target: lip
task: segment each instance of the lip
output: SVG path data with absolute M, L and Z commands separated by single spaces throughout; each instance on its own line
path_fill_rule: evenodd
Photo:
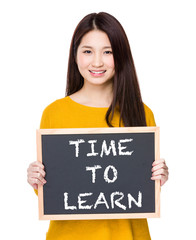
M 107 71 L 105 70 L 88 70 L 92 73 L 105 73 Z
M 103 76 L 105 74 L 106 70 L 89 70 L 90 74 L 93 76 Z

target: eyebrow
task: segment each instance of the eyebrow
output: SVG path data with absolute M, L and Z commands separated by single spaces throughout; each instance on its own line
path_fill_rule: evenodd
M 93 47 L 85 45 L 81 47 L 84 48 L 88 48 L 92 49 Z M 104 46 L 103 49 L 112 48 L 111 46 Z

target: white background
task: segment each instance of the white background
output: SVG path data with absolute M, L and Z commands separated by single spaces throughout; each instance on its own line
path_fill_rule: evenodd
M 16 0 L 0 0 L 0 109 L 1 143 L 0 154 L 1 168 L 0 172 L 1 194 L 0 201 L 1 231 L 1 235 L 6 239 L 20 238 L 29 239 L 45 239 L 45 234 L 48 228 L 48 221 L 38 221 L 37 198 L 32 189 L 27 183 L 26 171 L 29 164 L 36 159 L 36 130 L 39 126 L 42 112 L 45 107 L 54 100 L 64 97 L 66 82 L 67 61 L 70 42 L 74 30 L 78 22 L 87 14 L 93 12 L 105 11 L 115 16 L 122 24 L 129 39 L 136 67 L 144 102 L 153 110 L 157 125 L 161 127 L 161 157 L 165 158 L 170 170 L 170 179 L 161 191 L 161 219 L 149 219 L 149 226 L 153 240 L 178 239 L 195 239 L 195 216 L 196 212 L 195 175 L 195 139 L 196 129 L 195 110 L 196 96 L 195 89 L 196 72 L 195 68 L 196 56 L 196 43 L 195 28 L 196 18 L 194 1 L 156 0 L 102 1 L 91 1 L 33 0 Z

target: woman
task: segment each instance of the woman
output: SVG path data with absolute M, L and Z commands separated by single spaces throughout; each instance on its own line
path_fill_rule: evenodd
M 155 126 L 154 116 L 152 112 L 142 101 L 133 60 L 127 37 L 121 25 L 113 16 L 103 12 L 90 14 L 83 18 L 76 28 L 71 43 L 68 67 L 66 97 L 58 100 L 49 105 L 44 111 L 42 116 L 40 128 L 77 128 L 133 126 Z M 86 239 L 118 239 L 129 240 L 133 239 L 138 240 L 142 239 L 146 240 L 150 239 L 147 221 L 146 219 L 135 219 L 129 220 L 125 219 L 115 220 L 55 221 L 51 221 L 48 233 L 46 239 Z M 42 185 L 46 183 L 44 178 L 45 174 L 44 167 L 40 162 L 33 162 L 28 169 L 28 182 L 37 192 L 38 184 Z M 162 185 L 168 180 L 168 169 L 163 158 L 152 165 L 152 180 L 160 179 Z

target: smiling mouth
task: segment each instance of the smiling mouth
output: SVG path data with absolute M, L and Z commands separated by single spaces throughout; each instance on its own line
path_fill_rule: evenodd
M 96 74 L 102 74 L 106 72 L 106 70 L 101 71 L 97 71 L 89 70 L 91 73 Z

